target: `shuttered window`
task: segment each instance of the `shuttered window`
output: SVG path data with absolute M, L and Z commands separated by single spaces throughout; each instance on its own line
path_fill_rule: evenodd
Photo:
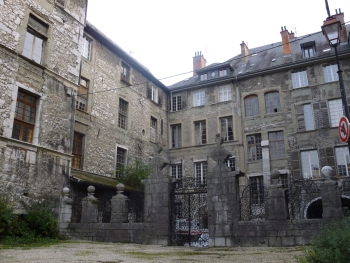
M 319 162 L 318 153 L 316 150 L 311 150 L 313 151 L 305 151 L 301 152 L 301 158 L 302 170 L 303 178 L 307 179 L 315 177 L 320 176 L 320 166 Z
M 207 139 L 206 138 L 206 121 L 199 121 L 194 123 L 195 125 L 195 145 L 199 145 L 206 144 Z
M 339 121 L 340 119 L 343 115 L 342 103 L 341 99 L 337 99 L 335 100 L 329 100 L 329 111 L 331 123 L 331 127 L 338 127 Z
M 178 125 L 171 125 L 172 139 L 172 148 L 178 148 L 182 146 L 181 133 L 181 124 L 176 124 Z

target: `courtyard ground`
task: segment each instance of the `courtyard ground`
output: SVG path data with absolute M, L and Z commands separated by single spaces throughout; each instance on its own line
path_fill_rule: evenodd
M 7 263 L 23 262 L 30 263 L 82 262 L 111 263 L 159 262 L 164 263 L 194 262 L 207 263 L 232 262 L 236 263 L 240 262 L 247 263 L 296 263 L 295 256 L 301 255 L 304 248 L 300 247 L 277 248 L 257 247 L 217 248 L 200 248 L 178 247 L 170 247 L 150 245 L 125 244 L 119 243 L 76 242 L 68 242 L 47 247 L 33 248 L 27 249 L 23 248 L 9 249 L 0 249 L 0 262 Z

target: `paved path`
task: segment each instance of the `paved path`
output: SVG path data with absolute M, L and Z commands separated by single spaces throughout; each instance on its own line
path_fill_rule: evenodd
M 266 248 L 262 247 L 258 248 L 209 248 L 203 249 L 184 247 L 168 247 L 149 245 L 138 245 L 132 244 L 110 243 L 82 242 L 69 242 L 48 247 L 25 249 L 21 248 L 15 249 L 0 249 L 0 262 L 9 263 L 21 262 L 32 263 L 84 262 L 109 263 L 159 262 L 164 263 L 197 262 L 202 263 L 237 262 L 250 263 L 296 263 L 295 256 L 302 254 L 303 248 L 299 247 L 285 248 Z

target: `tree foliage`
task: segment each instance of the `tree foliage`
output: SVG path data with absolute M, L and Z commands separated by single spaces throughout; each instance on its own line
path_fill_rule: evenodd
M 147 179 L 148 177 L 152 172 L 151 166 L 148 164 L 143 163 L 141 160 L 137 159 L 133 160 L 135 161 L 129 164 L 116 172 L 121 175 L 120 176 L 120 181 L 127 186 L 129 186 L 135 188 L 139 190 L 143 190 L 144 188 L 144 184 L 143 186 L 142 180 Z

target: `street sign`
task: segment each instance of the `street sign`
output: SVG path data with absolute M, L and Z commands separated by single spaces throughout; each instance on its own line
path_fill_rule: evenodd
M 338 127 L 338 134 L 341 141 L 341 142 L 346 143 L 348 141 L 349 137 L 349 120 L 344 116 L 343 115 L 340 119 Z

